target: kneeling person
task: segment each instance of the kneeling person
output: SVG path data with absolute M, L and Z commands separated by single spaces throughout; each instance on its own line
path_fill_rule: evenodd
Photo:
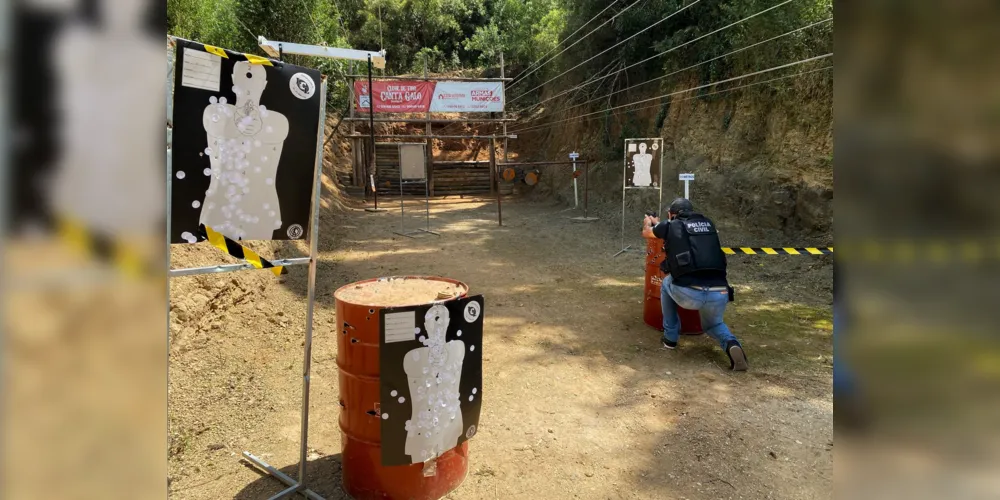
M 669 349 L 675 349 L 679 340 L 680 322 L 677 307 L 699 311 L 703 331 L 718 342 L 731 360 L 731 369 L 738 371 L 747 371 L 748 364 L 742 346 L 723 321 L 724 311 L 730 299 L 730 289 L 726 276 L 726 260 L 714 223 L 703 215 L 695 212 L 690 201 L 679 197 L 670 204 L 666 222 L 647 215 L 644 221 L 643 236 L 663 239 L 665 258 L 660 268 L 667 274 L 661 289 L 661 303 L 663 315 L 663 332 L 662 345 Z

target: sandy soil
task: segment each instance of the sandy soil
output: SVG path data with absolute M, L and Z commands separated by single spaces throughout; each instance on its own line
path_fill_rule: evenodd
M 618 221 L 578 223 L 568 219 L 578 214 L 556 203 L 509 201 L 503 205 L 504 227 L 497 227 L 494 202 L 456 199 L 434 204 L 431 225 L 442 236 L 422 235 L 415 239 L 397 236 L 399 211 L 374 214 L 355 209 L 324 211 L 321 233 L 311 403 L 309 477 L 314 490 L 329 499 L 345 498 L 340 486 L 336 348 L 333 291 L 349 282 L 390 275 L 438 275 L 460 280 L 485 299 L 483 414 L 479 433 L 471 442 L 470 474 L 450 499 L 538 498 L 779 499 L 800 500 L 832 498 L 833 476 L 831 294 L 829 261 L 817 257 L 765 256 L 733 258 L 731 276 L 739 297 L 727 312 L 727 322 L 745 345 L 752 370 L 741 374 L 730 373 L 725 355 L 705 337 L 684 337 L 678 351 L 661 350 L 657 332 L 642 323 L 643 262 L 640 253 L 611 258 L 618 248 Z M 258 272 L 174 279 L 170 373 L 170 488 L 172 499 L 265 499 L 284 487 L 240 462 L 241 451 L 248 450 L 293 476 L 297 468 L 306 269 L 300 266 L 282 278 Z M 213 249 L 184 247 L 174 250 L 174 267 L 220 261 Z M 303 249 L 275 245 L 272 255 L 289 256 Z

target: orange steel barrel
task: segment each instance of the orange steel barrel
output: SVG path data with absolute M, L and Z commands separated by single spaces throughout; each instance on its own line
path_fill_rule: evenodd
M 662 283 L 665 275 L 660 268 L 660 264 L 665 258 L 662 248 L 662 240 L 655 238 L 646 238 L 647 241 L 643 313 L 643 317 L 646 324 L 658 330 L 663 331 L 663 317 L 660 296 Z M 698 312 L 678 307 L 678 311 L 681 325 L 681 334 L 694 335 L 703 333 Z
M 366 280 L 346 285 L 335 292 L 336 306 L 340 400 L 341 411 L 339 420 L 342 444 L 342 479 L 344 491 L 357 500 L 380 499 L 437 500 L 458 487 L 468 473 L 468 441 L 438 457 L 436 461 L 436 473 L 425 477 L 423 464 L 387 467 L 382 466 L 381 433 L 379 349 L 380 331 L 380 310 L 384 308 L 427 304 L 450 296 L 450 300 L 468 296 L 468 286 L 458 281 L 437 277 L 408 276 Z

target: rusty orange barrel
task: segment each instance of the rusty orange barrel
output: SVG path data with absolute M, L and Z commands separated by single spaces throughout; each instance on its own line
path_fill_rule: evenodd
M 441 498 L 459 486 L 466 477 L 468 469 L 468 441 L 438 457 L 436 461 L 436 473 L 425 477 L 423 464 L 387 467 L 382 466 L 381 440 L 379 327 L 380 310 L 384 308 L 427 304 L 447 298 L 455 299 L 467 296 L 469 288 L 464 283 L 446 278 L 406 276 L 366 280 L 347 285 L 335 291 L 338 346 L 337 362 L 339 369 L 340 407 L 340 424 L 342 447 L 342 479 L 344 491 L 357 500 L 382 499 L 433 500 Z
M 663 317 L 660 296 L 662 283 L 665 275 L 660 268 L 660 264 L 665 258 L 662 248 L 662 240 L 655 238 L 646 238 L 647 242 L 643 312 L 644 323 L 658 330 L 663 331 Z M 699 312 L 678 307 L 678 311 L 681 325 L 681 334 L 693 335 L 702 334 Z

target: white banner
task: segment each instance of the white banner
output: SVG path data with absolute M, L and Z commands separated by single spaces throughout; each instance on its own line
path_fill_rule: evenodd
M 429 112 L 503 112 L 505 103 L 503 82 L 454 82 L 442 81 L 437 82 L 430 105 Z

